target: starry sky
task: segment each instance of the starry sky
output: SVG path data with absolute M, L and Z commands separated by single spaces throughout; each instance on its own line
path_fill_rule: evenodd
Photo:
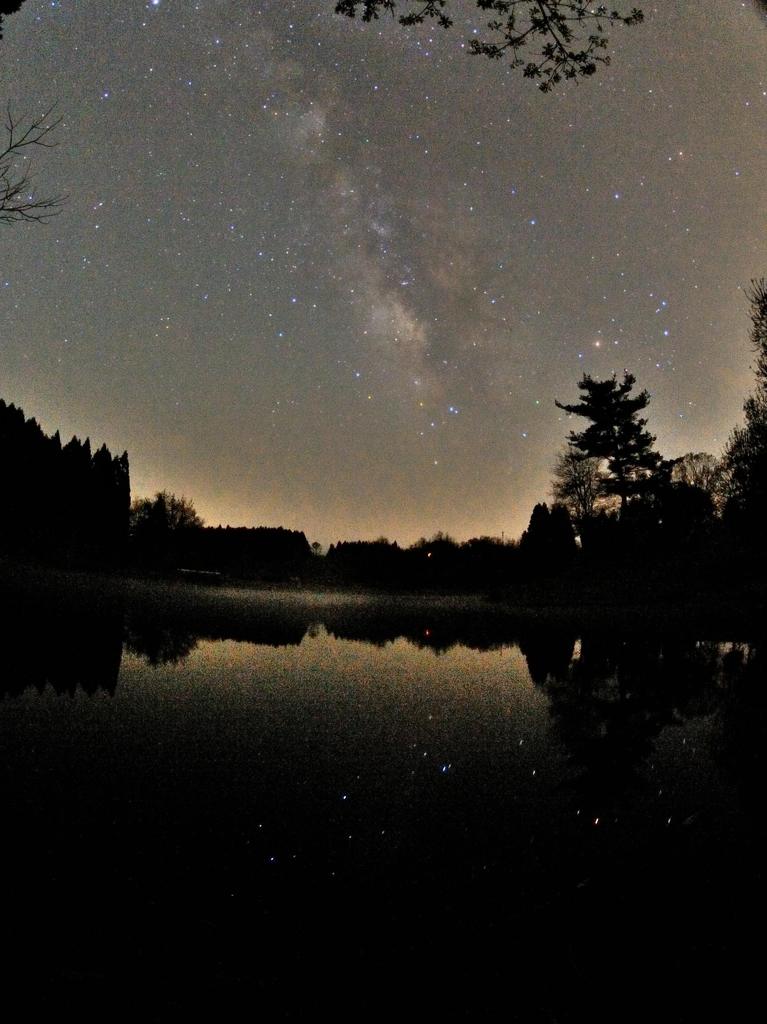
M 34 155 L 39 189 L 69 193 L 64 213 L 46 225 L 16 225 L 0 231 L 0 395 L 66 438 L 73 433 L 130 453 L 134 496 L 165 488 L 189 497 L 209 525 L 284 525 L 322 542 L 385 535 L 404 544 L 442 529 L 461 539 L 480 534 L 519 536 L 536 501 L 550 498 L 551 465 L 572 426 L 553 400 L 574 401 L 583 371 L 601 377 L 628 369 L 651 394 L 649 424 L 667 458 L 692 450 L 720 453 L 751 385 L 746 286 L 767 269 L 767 22 L 759 5 L 739 0 L 672 0 L 644 5 L 646 24 L 610 32 L 612 64 L 592 78 L 545 96 L 516 72 L 465 52 L 478 16 L 471 0 L 455 0 L 456 27 L 403 29 L 387 18 L 371 26 L 333 15 L 333 0 L 30 0 L 7 20 L 0 48 L 0 97 L 18 114 L 37 115 L 54 101 L 63 119 L 56 148 Z

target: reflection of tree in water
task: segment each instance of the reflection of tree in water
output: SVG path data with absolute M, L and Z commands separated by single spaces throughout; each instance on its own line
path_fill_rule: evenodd
M 199 641 L 198 636 L 172 625 L 146 620 L 131 621 L 126 631 L 125 646 L 128 651 L 145 659 L 152 666 L 181 664 L 197 646 Z
M 82 604 L 73 610 L 41 601 L 29 605 L 22 600 L 5 606 L 0 623 L 0 650 L 3 656 L 0 671 L 0 697 L 17 697 L 30 686 L 42 692 L 48 684 L 56 693 L 74 695 L 78 687 L 91 696 L 100 690 L 114 695 L 121 663 L 123 632 L 123 616 L 121 611 L 113 609 L 95 609 Z
M 761 823 L 763 818 L 764 785 L 767 780 L 767 678 L 767 658 L 764 645 L 752 644 L 732 645 L 724 660 L 725 677 L 727 686 L 727 699 L 723 701 L 717 719 L 718 728 L 713 741 L 714 755 L 726 774 L 735 784 L 747 808 L 758 808 L 752 819 Z
M 245 617 L 228 619 L 225 609 L 183 608 L 162 610 L 137 607 L 129 612 L 125 643 L 127 650 L 145 659 L 152 666 L 180 664 L 195 650 L 201 640 L 233 640 L 272 647 L 293 646 L 300 644 L 310 627 L 309 619 L 284 620 L 278 615 L 262 613 Z
M 560 962 L 569 973 L 555 1017 L 563 1020 L 588 1019 L 596 994 L 603 996 L 612 982 L 621 1000 L 636 999 L 641 1011 L 630 1018 L 652 1019 L 661 1005 L 677 1020 L 706 1019 L 711 992 L 707 980 L 737 979 L 760 978 L 760 950 L 751 937 L 761 926 L 761 908 L 764 904 L 764 783 L 767 772 L 767 695 L 764 659 L 751 647 L 696 642 L 683 635 L 668 637 L 590 631 L 584 634 L 564 672 L 556 644 L 539 635 L 532 647 L 531 675 L 549 700 L 553 727 L 569 755 L 575 778 L 565 785 L 565 799 L 574 798 L 576 840 L 565 822 L 556 837 L 565 879 L 558 896 L 541 916 L 541 941 L 566 943 Z M 673 760 L 684 736 L 658 738 L 666 727 L 705 717 L 708 722 L 688 735 L 714 736 L 719 762 L 736 785 L 740 801 L 713 771 L 710 758 Z M 686 777 L 675 794 L 662 795 L 668 781 L 673 791 L 679 767 Z M 658 747 L 664 751 L 655 771 L 652 766 Z M 576 1013 L 568 1014 L 574 998 L 582 1000 Z M 731 985 L 726 984 L 728 1009 L 732 1000 Z M 676 1013 L 680 990 L 685 1001 Z
M 524 631 L 519 638 L 518 645 L 526 659 L 531 679 L 537 686 L 544 687 L 549 678 L 565 678 L 568 674 L 572 660 L 576 641 L 575 632 L 548 628 L 541 628 Z
M 441 609 L 437 606 L 426 604 L 418 609 L 402 609 L 386 607 L 328 609 L 323 615 L 324 626 L 330 635 L 342 640 L 359 640 L 381 647 L 403 638 L 418 648 L 431 650 L 436 654 L 443 654 L 457 645 L 480 651 L 498 650 L 518 641 L 519 625 L 505 613 L 496 611 L 490 606 L 463 610 Z
M 538 634 L 520 642 L 534 683 L 543 689 L 550 701 L 556 732 L 580 772 L 575 785 L 595 816 L 625 790 L 640 783 L 636 768 L 651 755 L 655 740 L 666 726 L 680 724 L 689 718 L 713 712 L 721 695 L 716 684 L 720 674 L 720 645 L 700 643 L 681 638 L 627 637 L 597 633 L 584 634 L 579 647 L 574 647 L 572 635 Z

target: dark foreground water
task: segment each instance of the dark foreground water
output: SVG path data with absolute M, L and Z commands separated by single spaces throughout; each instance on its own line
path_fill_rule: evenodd
M 145 1020 L 189 1019 L 190 1015 L 264 1019 L 447 1019 L 536 1021 L 744 1019 L 749 999 L 762 997 L 766 651 L 759 638 L 620 630 L 527 616 L 522 623 L 498 608 L 364 599 L 191 593 L 172 589 L 105 597 L 82 591 L 4 596 L 0 722 L 5 990 L 25 1003 L 28 1016 L 66 1009 Z

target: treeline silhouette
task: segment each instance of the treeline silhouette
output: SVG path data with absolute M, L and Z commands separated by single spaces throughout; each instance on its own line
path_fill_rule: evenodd
M 193 578 L 205 579 L 205 574 L 224 575 L 242 579 L 256 579 L 264 581 L 283 581 L 302 576 L 313 554 L 304 532 L 281 528 L 207 527 L 198 522 L 175 528 L 171 527 L 164 516 L 153 511 L 146 517 L 133 518 L 130 553 L 135 564 L 148 568 L 184 571 Z M 165 500 L 161 494 L 155 501 L 162 505 Z
M 166 492 L 131 503 L 129 459 L 127 452 L 115 457 L 104 444 L 93 453 L 89 437 L 82 441 L 76 436 L 63 445 L 58 431 L 48 437 L 34 418 L 27 418 L 21 408 L 0 398 L 0 557 L 73 568 L 135 568 L 163 573 L 187 570 L 250 579 L 282 581 L 300 577 L 312 555 L 305 533 L 281 528 L 205 528 L 190 503 Z
M 50 437 L 18 407 L 0 400 L 0 558 L 55 566 L 129 570 L 156 576 L 176 575 L 208 584 L 226 579 L 336 587 L 360 587 L 393 591 L 514 593 L 530 601 L 532 584 L 557 603 L 556 592 L 611 600 L 630 589 L 635 603 L 645 603 L 662 594 L 686 598 L 697 592 L 711 594 L 724 583 L 744 591 L 762 584 L 767 534 L 761 529 L 765 474 L 762 421 L 767 422 L 767 398 L 760 392 L 746 404 L 751 419 L 735 433 L 722 460 L 701 452 L 666 461 L 652 447 L 654 439 L 639 416 L 650 400 L 647 391 L 633 396 L 634 377 L 626 373 L 624 380 L 583 378 L 579 403 L 557 405 L 569 413 L 588 419 L 591 425 L 581 432 L 573 432 L 554 469 L 554 504 L 536 504 L 526 529 L 517 542 L 482 535 L 460 543 L 442 532 L 406 547 L 382 537 L 371 541 L 337 541 L 323 557 L 302 531 L 270 527 L 206 527 L 189 500 L 166 491 L 131 501 L 128 453 L 115 457 L 104 444 L 93 453 L 89 438 L 62 443 L 58 431 Z M 767 289 L 758 292 L 764 345 L 767 352 Z
M 523 573 L 527 561 L 518 544 L 489 537 L 474 538 L 461 544 L 441 532 L 428 540 L 423 538 L 406 549 L 384 538 L 373 541 L 338 542 L 330 547 L 326 556 L 325 576 L 327 580 L 393 589 L 401 587 L 409 589 L 492 589 L 502 586 Z
M 563 508 L 549 514 L 536 511 L 531 529 L 520 544 L 483 536 L 460 544 L 442 533 L 404 549 L 388 540 L 343 542 L 331 546 L 325 559 L 315 555 L 304 532 L 276 527 L 205 527 L 190 501 L 165 491 L 131 502 L 128 454 L 113 457 L 105 445 L 92 454 L 90 440 L 73 439 L 63 446 L 58 431 L 50 437 L 18 407 L 0 400 L 0 471 L 5 499 L 0 506 L 0 554 L 9 559 L 70 567 L 131 568 L 157 575 L 178 574 L 193 580 L 212 582 L 224 578 L 269 582 L 311 582 L 328 585 L 359 585 L 387 589 L 495 589 L 517 579 L 560 570 L 576 555 L 574 532 Z
M 21 409 L 0 399 L 0 480 L 3 484 L 0 505 L 0 552 L 7 556 L 47 561 L 67 565 L 114 565 L 124 562 L 127 550 L 130 500 L 129 462 L 127 452 L 115 458 L 104 444 L 93 454 L 89 438 L 81 442 L 76 436 L 63 446 L 58 431 L 49 438 L 34 419 L 26 419 Z

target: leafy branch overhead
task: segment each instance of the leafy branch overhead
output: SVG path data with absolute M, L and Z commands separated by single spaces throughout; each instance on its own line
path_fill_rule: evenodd
M 642 11 L 619 0 L 613 1 L 622 8 L 573 0 L 474 0 L 478 9 L 489 14 L 486 38 L 469 40 L 469 52 L 496 60 L 507 57 L 512 68 L 521 68 L 524 76 L 536 81 L 542 91 L 547 92 L 563 79 L 573 79 L 593 75 L 599 64 L 609 65 L 607 29 L 614 24 L 635 25 L 643 21 Z M 431 20 L 445 29 L 453 25 L 451 0 L 337 0 L 335 7 L 337 13 L 353 17 L 360 13 L 363 21 L 371 21 L 386 13 L 397 18 L 401 25 L 415 25 Z
M 614 24 L 635 25 L 643 21 L 643 12 L 625 0 L 613 0 L 613 6 L 581 0 L 473 0 L 477 9 L 488 16 L 486 38 L 472 38 L 468 44 L 469 52 L 494 59 L 507 57 L 512 68 L 521 68 L 524 76 L 536 81 L 542 91 L 547 92 L 563 79 L 573 79 L 593 75 L 600 64 L 609 65 L 607 30 Z M 334 0 L 336 12 L 353 18 L 359 13 L 363 21 L 374 21 L 383 13 L 395 18 L 406 27 L 432 21 L 443 28 L 451 28 L 457 0 Z M 0 39 L 3 16 L 17 12 L 25 0 L 0 1 Z
M 2 38 L 3 18 L 6 15 L 18 12 L 18 11 L 26 0 L 0 0 L 0 39 Z

